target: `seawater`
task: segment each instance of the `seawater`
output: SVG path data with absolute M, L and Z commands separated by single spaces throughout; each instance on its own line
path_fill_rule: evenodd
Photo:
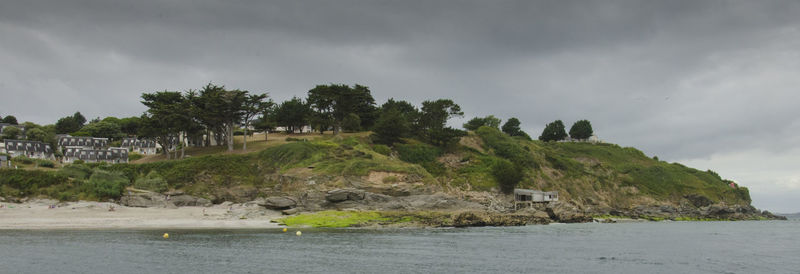
M 665 222 L 598 224 L 560 224 L 508 227 L 429 229 L 302 229 L 302 236 L 295 236 L 296 228 L 284 233 L 277 229 L 253 230 L 104 230 L 0 231 L 0 273 L 800 273 L 800 219 L 785 221 L 697 222 Z M 168 240 L 161 237 L 166 231 L 171 235 Z

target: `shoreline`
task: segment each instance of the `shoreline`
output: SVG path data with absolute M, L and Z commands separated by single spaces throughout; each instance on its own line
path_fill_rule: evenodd
M 280 212 L 261 208 L 257 206 L 242 204 L 217 205 L 208 207 L 192 206 L 172 208 L 150 208 L 128 207 L 113 203 L 80 201 L 76 202 L 60 202 L 52 200 L 35 200 L 23 203 L 0 203 L 0 230 L 60 230 L 125 229 L 247 229 L 278 228 L 283 227 L 272 221 L 282 216 Z M 108 211 L 112 206 L 114 211 Z

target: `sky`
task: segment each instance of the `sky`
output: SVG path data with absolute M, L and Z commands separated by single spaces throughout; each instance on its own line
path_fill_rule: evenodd
M 208 83 L 268 94 L 277 102 L 304 94 L 315 85 L 333 83 L 368 85 L 379 104 L 390 98 L 404 99 L 418 105 L 425 100 L 451 98 L 462 107 L 466 116 L 450 122 L 456 126 L 475 116 L 517 117 L 530 136 L 538 136 L 546 124 L 560 118 L 568 127 L 579 119 L 590 119 L 596 134 L 604 141 L 638 148 L 648 155 L 702 169 L 710 169 L 749 188 L 754 206 L 776 212 L 800 212 L 800 20 L 800 1 L 417 1 L 208 1 L 9 0 L 0 2 L 0 116 L 15 115 L 18 119 L 47 125 L 78 110 L 88 118 L 139 116 L 145 109 L 139 98 L 142 92 L 197 89 Z

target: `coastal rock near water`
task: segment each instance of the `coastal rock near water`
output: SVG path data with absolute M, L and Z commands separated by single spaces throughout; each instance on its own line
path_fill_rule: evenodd
M 361 190 L 353 189 L 338 189 L 327 192 L 325 199 L 330 202 L 336 203 L 350 200 L 351 201 L 363 200 L 365 196 L 365 192 Z
M 263 199 L 259 199 L 255 200 L 256 204 L 267 208 L 274 209 L 289 209 L 294 207 L 298 204 L 296 201 L 290 198 L 281 196 L 275 196 L 269 197 Z
M 556 221 L 564 223 L 571 223 L 588 222 L 593 221 L 591 217 L 586 215 L 580 210 L 576 207 L 566 202 L 556 201 L 557 202 L 552 202 L 547 205 L 546 210 L 550 218 Z

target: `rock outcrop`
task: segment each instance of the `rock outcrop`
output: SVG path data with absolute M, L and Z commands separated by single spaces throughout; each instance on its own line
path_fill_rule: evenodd
M 294 199 L 288 197 L 276 196 L 271 197 L 256 199 L 255 203 L 259 205 L 270 209 L 274 209 L 281 210 L 288 209 L 296 207 L 297 203 Z

